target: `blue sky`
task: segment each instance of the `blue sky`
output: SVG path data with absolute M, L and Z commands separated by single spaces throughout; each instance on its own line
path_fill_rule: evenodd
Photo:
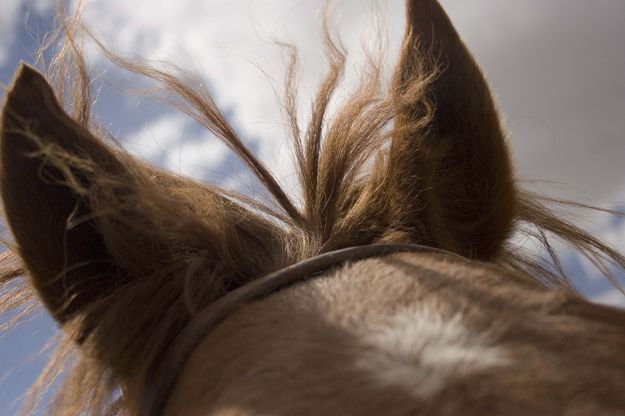
M 473 0 L 450 0 L 442 2 L 487 74 L 507 126 L 518 175 L 529 188 L 551 196 L 563 197 L 610 208 L 625 209 L 625 55 L 621 46 L 625 43 L 625 3 L 621 0 L 572 1 L 568 0 Z M 284 186 L 293 187 L 293 175 L 276 91 L 280 90 L 285 64 L 281 50 L 272 44 L 273 39 L 289 40 L 300 48 L 302 63 L 300 104 L 301 118 L 305 122 L 309 101 L 324 66 L 318 31 L 318 10 L 320 2 L 307 0 L 236 0 L 188 0 L 172 2 L 151 0 L 88 0 L 84 18 L 102 40 L 126 56 L 169 61 L 198 72 L 213 92 L 218 103 L 257 154 L 276 171 Z M 205 132 L 183 116 L 151 100 L 124 95 L 114 87 L 135 87 L 143 82 L 111 68 L 93 48 L 88 48 L 88 60 L 95 70 L 99 92 L 96 107 L 98 120 L 126 144 L 131 151 L 163 167 L 250 193 L 259 191 L 239 162 Z M 51 0 L 0 0 L 0 82 L 7 85 L 20 59 L 31 63 L 39 43 L 51 28 Z M 40 367 L 43 358 L 32 358 L 54 331 L 54 324 L 44 315 L 1 338 L 0 341 L 0 415 L 14 415 L 19 398 Z M 403 11 L 396 0 L 346 0 L 339 3 L 338 27 L 351 54 L 344 91 L 348 91 L 356 79 L 358 63 L 362 61 L 361 43 L 367 43 L 371 7 L 376 4 L 385 13 L 389 42 L 388 60 L 390 68 L 403 30 Z M 586 277 L 580 285 L 593 299 L 625 306 L 622 297 L 610 289 L 576 254 L 565 253 L 566 264 L 573 275 Z M 577 222 L 625 252 L 625 223 L 619 219 L 598 213 L 573 211 Z

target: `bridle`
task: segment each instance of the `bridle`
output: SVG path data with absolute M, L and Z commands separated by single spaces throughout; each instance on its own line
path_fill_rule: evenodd
M 341 265 L 349 261 L 356 261 L 373 257 L 405 252 L 420 252 L 454 254 L 444 250 L 415 244 L 374 244 L 370 245 L 357 246 L 324 253 L 297 263 L 257 279 L 228 293 L 214 302 L 195 316 L 176 338 L 152 377 L 147 381 L 143 399 L 140 404 L 139 416 L 157 416 L 161 414 L 168 399 L 186 362 L 194 350 L 207 334 L 227 317 L 243 305 L 270 295 L 295 283 L 302 282 L 320 275 L 330 269 Z
M 405 252 L 422 252 L 456 255 L 444 250 L 416 244 L 372 244 L 341 249 L 320 254 L 259 278 L 226 294 L 201 311 L 178 335 L 155 372 L 155 376 L 147 381 L 143 399 L 140 404 L 139 416 L 157 416 L 161 414 L 167 401 L 186 362 L 194 350 L 210 331 L 236 310 L 243 305 L 270 295 L 295 283 L 302 282 L 320 275 L 330 269 L 341 265 L 349 261 L 356 261 L 373 257 Z

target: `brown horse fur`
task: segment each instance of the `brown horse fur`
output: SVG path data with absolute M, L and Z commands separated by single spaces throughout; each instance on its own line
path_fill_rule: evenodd
M 17 310 L 26 316 L 40 298 L 66 334 L 37 384 L 25 412 L 32 411 L 41 392 L 62 368 L 64 378 L 48 411 L 58 415 L 135 413 L 145 384 L 181 328 L 213 300 L 251 280 L 318 253 L 349 246 L 386 242 L 413 242 L 440 248 L 465 256 L 466 261 L 439 254 L 404 254 L 356 262 L 242 308 L 211 332 L 193 354 L 166 408 L 167 415 L 322 414 L 613 414 L 625 412 L 625 312 L 587 302 L 573 292 L 566 278 L 515 248 L 510 237 L 523 233 L 538 240 L 561 269 L 546 234 L 556 235 L 590 259 L 610 278 L 610 263 L 625 269 L 625 258 L 585 232 L 551 214 L 539 197 L 521 191 L 515 182 L 501 124 L 485 79 L 439 4 L 433 0 L 409 0 L 407 9 L 408 25 L 391 87 L 382 89 L 381 63 L 372 59 L 358 89 L 330 119 L 327 110 L 345 67 L 345 53 L 325 28 L 324 35 L 331 64 L 314 101 L 311 120 L 304 134 L 300 131 L 295 108 L 295 57 L 287 73 L 285 102 L 302 193 L 302 207 L 296 206 L 262 163 L 251 154 L 199 82 L 185 73 L 174 74 L 132 63 L 106 52 L 117 65 L 158 81 L 172 95 L 177 106 L 214 133 L 242 158 L 275 199 L 271 205 L 152 167 L 105 143 L 105 134 L 91 121 L 90 79 L 81 55 L 77 19 L 60 19 L 65 38 L 49 76 L 55 89 L 34 69 L 22 65 L 6 95 L 1 123 L 1 188 L 5 216 L 15 240 L 2 255 L 2 311 Z

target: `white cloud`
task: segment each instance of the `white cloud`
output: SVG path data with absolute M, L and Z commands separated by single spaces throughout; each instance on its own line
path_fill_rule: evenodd
M 209 169 L 224 158 L 224 154 L 228 151 L 226 147 L 215 139 L 206 131 L 199 136 L 186 134 L 189 119 L 179 114 L 170 114 L 148 123 L 139 130 L 126 137 L 124 143 L 128 150 L 144 159 L 161 166 L 169 170 L 193 177 L 201 177 L 206 175 L 205 169 Z
M 277 172 L 291 189 L 293 178 L 280 104 L 280 97 L 286 60 L 281 49 L 274 44 L 274 39 L 296 43 L 301 55 L 302 70 L 300 104 L 302 128 L 306 121 L 312 95 L 326 67 L 326 61 L 321 47 L 319 2 L 293 2 L 289 0 L 241 0 L 234 3 L 230 1 L 199 2 L 194 0 L 183 0 L 156 4 L 151 0 L 138 0 L 131 2 L 123 0 L 93 0 L 86 6 L 84 17 L 88 25 L 115 50 L 126 56 L 140 56 L 151 59 L 171 61 L 185 68 L 200 72 L 214 91 L 221 109 L 233 109 L 233 116 L 244 137 L 261 139 L 259 156 Z M 342 3 L 340 25 L 343 39 L 356 59 L 360 58 L 362 28 L 367 25 L 371 1 L 363 8 L 363 1 Z M 402 8 L 390 8 L 396 21 L 403 22 Z M 399 38 L 402 29 L 400 24 L 388 24 L 393 29 L 395 38 Z M 101 57 L 92 50 L 88 53 L 92 62 L 101 62 Z M 356 74 L 354 70 L 348 74 L 347 85 L 354 84 Z
M 478 4 L 448 0 L 442 2 L 464 39 L 477 56 L 491 81 L 509 128 L 512 147 L 520 178 L 553 181 L 530 186 L 552 196 L 562 196 L 592 204 L 611 207 L 614 201 L 625 201 L 625 189 L 622 159 L 625 154 L 625 118 L 617 116 L 625 110 L 625 60 L 619 40 L 625 38 L 625 30 L 619 18 L 625 10 L 625 3 L 619 0 L 600 0 L 601 8 L 589 3 L 570 4 L 566 1 L 519 0 L 515 1 L 481 0 Z M 290 190 L 293 178 L 278 97 L 273 87 L 280 91 L 285 65 L 281 50 L 271 43 L 275 39 L 293 42 L 300 50 L 302 68 L 300 106 L 302 123 L 306 120 L 312 95 L 325 66 L 319 33 L 319 2 L 283 0 L 230 0 L 158 2 L 151 0 L 92 0 L 86 5 L 85 20 L 113 49 L 125 55 L 165 60 L 201 73 L 214 92 L 219 106 L 232 111 L 233 120 L 245 138 L 258 138 L 260 157 L 281 176 Z M 339 2 L 339 27 L 352 58 L 349 69 L 362 58 L 360 44 L 364 29 L 373 27 L 367 18 L 374 3 L 387 13 L 391 45 L 396 49 L 404 26 L 403 8 L 394 0 Z M 201 151 L 185 143 L 180 158 L 174 138 L 182 137 L 183 119 L 170 116 L 165 120 L 151 122 L 152 130 L 173 158 L 173 163 L 166 162 L 169 168 L 199 175 L 203 172 L 190 166 L 215 167 L 225 155 L 225 151 Z M 588 226 L 590 231 L 622 248 L 625 244 L 607 216 L 597 216 L 597 220 Z M 147 148 L 155 145 L 146 127 L 132 136 Z M 355 71 L 348 72 L 346 86 L 354 85 Z M 389 67 L 394 61 L 394 50 L 390 50 Z M 95 54 L 90 54 L 93 63 L 99 60 Z
M 21 10 L 23 0 L 3 0 L 1 5 L 2 11 L 0 15 L 0 67 L 6 65 L 8 60 L 10 51 L 13 46 L 16 39 L 17 25 L 23 21 Z
M 601 295 L 593 298 L 592 299 L 593 301 L 602 304 L 621 308 L 625 308 L 625 296 L 617 290 L 608 290 Z
M 442 2 L 459 30 L 486 70 L 507 120 L 520 176 L 525 179 L 544 180 L 573 185 L 592 201 L 602 200 L 622 183 L 623 171 L 620 159 L 625 152 L 622 134 L 625 129 L 625 119 L 619 116 L 625 109 L 625 82 L 621 75 L 625 69 L 625 60 L 619 40 L 625 38 L 625 30 L 619 18 L 625 10 L 625 4 L 617 0 L 600 0 L 601 8 L 584 2 L 572 6 L 565 0 L 519 0 L 502 3 L 496 0 L 480 0 L 479 5 L 447 0 Z M 285 64 L 280 49 L 270 43 L 277 38 L 294 42 L 302 53 L 303 89 L 300 105 L 304 121 L 312 93 L 325 66 L 318 30 L 320 1 L 261 0 L 213 1 L 181 0 L 175 2 L 92 0 L 87 5 L 84 18 L 115 49 L 129 55 L 167 60 L 200 72 L 213 88 L 221 108 L 234 108 L 236 120 L 245 136 L 263 137 L 261 157 L 288 173 L 288 163 L 274 160 L 279 144 L 284 142 L 279 103 L 271 84 L 280 89 Z M 359 45 L 363 27 L 372 28 L 366 17 L 374 3 L 389 14 L 390 44 L 396 47 L 404 25 L 403 8 L 394 0 L 339 2 L 339 26 L 354 62 L 362 57 Z M 538 190 L 575 198 L 574 191 L 541 184 Z M 351 71 L 347 85 L 356 77 Z M 602 24 L 582 24 L 588 21 Z
M 27 17 L 30 12 L 34 12 L 42 15 L 52 9 L 55 0 L 2 0 L 0 7 L 0 67 L 7 65 L 10 54 L 15 45 L 17 39 L 18 29 L 19 25 L 27 24 Z M 28 12 L 25 16 L 24 12 L 25 8 Z

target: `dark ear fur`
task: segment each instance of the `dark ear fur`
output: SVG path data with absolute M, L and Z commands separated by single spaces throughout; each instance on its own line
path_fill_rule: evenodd
M 487 84 L 478 66 L 461 40 L 441 6 L 434 0 L 408 0 L 407 5 L 408 24 L 403 47 L 394 81 L 397 94 L 398 115 L 394 133 L 392 151 L 396 155 L 397 165 L 393 167 L 401 202 L 408 203 L 415 207 L 415 220 L 426 224 L 432 244 L 471 257 L 485 260 L 496 256 L 512 227 L 516 201 L 512 170 L 507 148 L 497 112 Z M 435 64 L 438 68 L 436 76 L 427 83 L 425 100 L 411 101 L 405 97 L 414 83 L 426 77 Z M 428 119 L 425 128 L 414 121 Z
M 18 247 L 20 255 L 25 262 L 35 287 L 55 318 L 63 322 L 83 306 L 120 283 L 116 278 L 118 274 L 92 219 L 70 226 L 70 221 L 89 213 L 89 203 L 66 184 L 66 179 L 60 170 L 48 162 L 45 148 L 50 145 L 59 147 L 72 156 L 93 161 L 103 169 L 117 175 L 124 175 L 127 171 L 110 149 L 75 122 L 64 112 L 44 78 L 30 67 L 22 64 L 7 94 L 2 117 L 0 134 L 1 142 L 0 160 L 1 190 L 6 217 Z M 74 176 L 86 185 L 90 178 L 73 171 Z
M 7 94 L 0 126 L 1 193 L 7 221 L 16 241 L 15 249 L 24 262 L 32 284 L 51 313 L 65 328 L 69 337 L 88 352 L 89 360 L 97 359 L 116 380 L 140 389 L 173 338 L 194 314 L 230 290 L 283 265 L 286 260 L 279 231 L 274 223 L 237 203 L 236 195 L 227 196 L 219 189 L 161 171 L 110 148 L 64 112 L 44 78 L 33 69 L 22 66 Z M 101 388 L 105 373 L 96 373 L 88 388 Z M 75 374 L 87 378 L 77 366 Z
M 25 263 L 35 288 L 56 319 L 63 323 L 82 311 L 89 315 L 84 324 L 88 330 L 100 323 L 103 308 L 114 315 L 114 307 L 122 308 L 119 314 L 139 300 L 146 305 L 153 302 L 178 306 L 177 319 L 186 318 L 189 309 L 200 307 L 248 280 L 273 270 L 283 262 L 275 225 L 236 203 L 213 188 L 153 168 L 121 152 L 115 152 L 64 112 L 45 79 L 31 67 L 23 66 L 19 71 L 7 95 L 1 122 L 0 172 L 5 215 L 17 244 L 18 253 Z M 126 323 L 114 322 L 119 328 Z

